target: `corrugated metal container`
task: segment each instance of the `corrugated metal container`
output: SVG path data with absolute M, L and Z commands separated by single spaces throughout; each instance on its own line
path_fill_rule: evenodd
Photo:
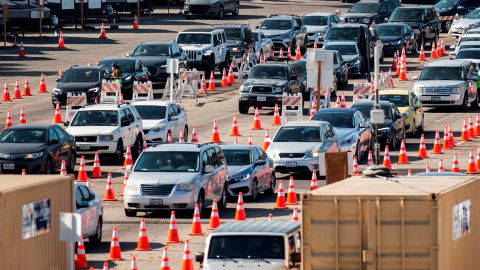
M 59 212 L 73 212 L 73 183 L 71 178 L 57 175 L 0 175 L 0 259 L 1 269 L 16 270 L 36 269 L 49 270 L 67 270 L 67 262 L 66 243 L 59 241 Z
M 480 181 L 473 177 L 418 177 L 414 176 L 390 179 L 352 177 L 303 195 L 302 206 L 302 234 L 303 238 L 302 257 L 302 270 L 450 270 L 454 269 L 471 270 L 480 269 L 480 257 L 477 253 L 480 249 Z

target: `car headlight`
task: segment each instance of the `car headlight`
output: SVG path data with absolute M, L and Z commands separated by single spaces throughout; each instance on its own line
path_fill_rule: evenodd
M 53 94 L 57 95 L 62 93 L 62 90 L 58 88 L 53 88 L 52 93 L 53 91 Z
M 156 126 L 153 128 L 152 129 L 153 132 L 158 132 L 165 129 L 165 126 L 161 125 L 162 126 Z
M 126 82 L 130 82 L 132 80 L 133 76 L 131 75 L 127 77 L 123 80 Z
M 249 92 L 251 90 L 252 86 L 247 86 L 241 85 L 239 89 L 240 92 Z
M 275 87 L 274 90 L 275 92 L 279 93 L 283 92 L 284 88 L 282 87 Z
M 99 137 L 99 141 L 114 141 L 115 139 L 116 138 L 112 135 L 99 135 L 101 136 L 97 136 Z
M 204 50 L 204 55 L 208 56 L 212 54 L 214 52 L 211 50 L 206 50 L 205 52 Z M 197 51 L 197 55 L 201 54 L 200 50 L 198 53 Z
M 179 191 L 192 191 L 194 187 L 193 183 L 189 182 L 185 183 L 181 183 L 176 185 L 176 190 Z
M 384 132 L 389 131 L 390 128 L 389 127 L 385 127 L 383 128 L 379 128 L 378 131 L 380 132 Z
M 135 183 L 130 183 L 130 181 L 127 181 L 127 183 L 125 187 L 125 191 L 128 192 L 135 192 L 139 191 L 139 185 Z
M 417 94 L 418 92 L 418 94 L 422 93 L 422 88 L 420 87 L 414 87 L 413 90 L 413 92 Z
M 276 153 L 271 150 L 269 151 L 270 148 L 268 148 L 266 152 L 268 154 L 266 155 L 273 159 L 277 158 L 277 157 Z
M 25 155 L 25 159 L 35 159 L 39 158 L 43 156 L 43 152 L 38 152 L 34 153 L 29 153 Z
M 364 18 L 360 21 L 363 23 L 369 23 L 371 19 L 369 18 Z
M 92 88 L 87 90 L 88 92 L 92 92 L 96 93 L 100 91 L 100 88 L 98 87 L 94 87 L 96 88 Z
M 398 40 L 391 42 L 391 45 L 398 45 L 403 41 L 401 40 Z
M 230 49 L 235 52 L 239 51 L 239 48 L 238 47 L 234 47 Z
M 244 181 L 250 178 L 250 174 L 246 174 L 244 175 L 236 176 L 231 178 L 231 180 L 236 182 L 240 181 Z
M 455 87 L 457 88 L 453 88 L 451 91 L 451 93 L 460 93 L 461 89 L 461 87 Z
M 319 156 L 321 152 L 321 150 L 319 149 L 315 149 L 311 151 L 311 157 L 315 157 L 313 158 L 319 157 Z

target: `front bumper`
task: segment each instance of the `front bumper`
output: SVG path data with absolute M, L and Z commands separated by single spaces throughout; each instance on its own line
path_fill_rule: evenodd
M 282 97 L 283 93 L 274 94 L 272 93 L 256 93 L 246 92 L 242 92 L 240 93 L 239 102 L 242 103 L 247 103 L 251 106 L 258 107 L 275 107 L 275 103 L 281 106 L 282 102 Z
M 421 93 L 415 93 L 420 101 L 422 102 L 422 106 L 427 107 L 453 106 L 458 106 L 462 105 L 463 101 L 463 94 L 459 94 L 439 95 L 428 95 Z
M 252 179 L 248 179 L 246 180 L 235 182 L 231 182 L 233 181 L 229 180 L 228 191 L 229 195 L 232 196 L 238 196 L 239 193 L 242 192 L 244 196 L 250 196 L 252 195 L 251 190 L 252 183 Z
M 56 102 L 59 102 L 61 106 L 66 105 L 67 96 L 67 92 L 61 92 L 57 94 L 57 93 L 52 92 L 52 104 L 56 104 Z M 100 97 L 100 92 L 75 92 L 75 94 L 87 93 L 86 94 L 87 98 L 87 102 L 88 104 L 95 103 L 96 98 L 98 101 Z
M 360 74 L 361 72 L 361 67 L 360 63 L 358 64 L 349 63 L 347 64 L 348 68 L 348 73 L 351 74 Z
M 152 130 L 144 130 L 144 136 L 148 147 L 149 146 L 154 146 L 158 144 L 166 142 L 167 138 L 167 134 L 166 130 L 161 130 L 157 132 L 155 132 Z
M 101 154 L 111 154 L 115 153 L 117 145 L 117 141 L 98 141 L 98 139 L 97 138 L 97 142 L 85 142 L 87 143 L 77 141 L 76 144 L 77 153 L 80 154 L 88 155 L 92 155 L 98 152 Z
M 0 171 L 3 173 L 10 173 L 8 174 L 17 173 L 21 173 L 24 168 L 27 174 L 36 173 L 41 173 L 44 171 L 45 167 L 45 157 L 40 157 L 42 158 L 32 159 L 10 160 L 0 160 Z
M 397 51 L 401 52 L 402 50 L 402 43 L 401 43 L 397 45 L 393 45 L 387 44 L 384 43 L 383 50 L 384 54 L 391 55 L 392 55 Z
M 184 13 L 187 15 L 217 15 L 219 11 L 220 7 L 220 2 L 218 2 L 218 4 L 205 5 L 187 4 L 184 5 Z
M 309 172 L 315 170 L 319 171 L 319 157 L 311 158 L 307 158 L 284 158 L 274 159 L 273 162 L 275 172 L 284 173 L 295 173 L 300 172 L 298 173 Z
M 194 209 L 196 201 L 196 193 L 193 191 L 187 192 L 183 192 L 173 190 L 169 196 L 161 197 L 163 196 L 147 196 L 143 195 L 140 191 L 130 191 L 126 188 L 124 196 L 124 207 L 125 209 L 141 211 L 149 211 L 171 209 L 171 210 Z M 161 204 L 152 205 L 152 200 L 162 200 Z

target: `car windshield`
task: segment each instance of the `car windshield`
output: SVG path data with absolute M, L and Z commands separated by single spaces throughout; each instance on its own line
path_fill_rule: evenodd
M 71 124 L 71 126 L 118 126 L 118 112 L 114 110 L 87 110 L 85 111 L 78 111 L 75 116 Z
M 364 114 L 366 118 L 370 119 L 370 111 L 373 109 L 374 105 L 373 103 L 369 103 L 365 104 L 353 104 L 351 108 L 353 108 L 359 111 Z M 385 118 L 390 119 L 392 119 L 391 108 L 390 106 L 386 105 L 381 105 L 381 108 L 384 110 Z
M 351 129 L 355 127 L 355 123 L 354 114 L 352 113 L 341 113 L 333 112 L 335 113 L 329 112 L 320 112 L 315 114 L 312 118 L 312 120 L 317 120 L 329 122 L 333 127 L 338 128 L 342 128 Z
M 146 152 L 141 155 L 139 159 L 135 165 L 134 171 L 137 172 L 199 172 L 199 152 L 188 152 L 178 151 L 166 152 L 161 152 Z
M 46 138 L 46 130 L 42 129 L 8 129 L 0 134 L 0 143 L 46 143 L 47 139 Z
M 464 18 L 469 19 L 480 19 L 480 8 L 478 8 L 468 13 L 464 16 Z
M 442 0 L 440 1 L 434 5 L 435 10 L 436 9 L 449 10 L 453 9 L 460 0 Z
M 392 14 L 389 20 L 391 22 L 420 22 L 424 21 L 425 16 L 424 11 L 423 9 L 395 9 Z
M 458 67 L 443 67 L 437 66 L 439 67 L 425 67 L 422 71 L 419 77 L 419 80 L 463 80 L 463 75 L 462 68 Z
M 342 55 L 358 55 L 358 53 L 357 48 L 355 44 L 342 45 L 334 44 L 330 44 L 332 45 L 328 45 L 323 49 L 328 50 L 336 50 Z
M 241 29 L 239 28 L 225 28 L 224 30 L 226 35 L 226 39 L 229 40 L 242 40 Z
M 99 63 L 99 65 L 104 67 L 111 71 L 112 69 L 112 65 L 113 63 L 117 63 L 119 65 L 120 69 L 123 73 L 133 73 L 135 70 L 135 61 L 124 61 L 108 60 L 104 60 Z
M 354 5 L 353 5 L 349 12 L 350 13 L 377 13 L 379 7 L 378 3 L 358 3 Z
M 408 95 L 387 94 L 386 94 L 381 94 L 380 96 L 380 100 L 382 101 L 386 101 L 390 102 L 394 104 L 398 107 L 407 107 L 409 106 L 409 102 Z
M 325 39 L 328 40 L 355 40 L 355 42 L 358 38 L 358 29 L 356 28 L 348 28 L 340 27 L 338 28 L 332 28 L 329 30 Z
M 244 149 L 222 149 L 223 152 L 228 166 L 242 166 L 251 164 L 250 159 L 250 150 Z
M 328 17 L 326 16 L 315 16 L 311 15 L 313 16 L 305 16 L 302 21 L 303 21 L 303 25 L 322 26 L 326 26 L 328 23 Z
M 273 19 L 275 20 L 265 20 L 261 26 L 260 28 L 262 29 L 273 30 L 290 30 L 292 27 L 292 22 L 289 20 L 277 20 Z
M 136 48 L 132 54 L 132 56 L 170 56 L 170 45 L 166 44 L 162 45 L 162 44 L 154 44 L 150 45 L 140 45 Z
M 165 119 L 166 113 L 166 106 L 148 105 L 136 105 L 133 107 L 135 107 L 139 114 L 142 120 L 156 120 Z
M 215 236 L 211 237 L 207 259 L 285 259 L 284 237 L 280 236 L 252 235 L 223 235 L 221 236 Z
M 375 29 L 378 35 L 381 36 L 401 36 L 402 34 L 402 26 L 394 26 L 384 25 L 380 25 L 375 28 Z
M 462 49 L 473 48 L 480 48 L 480 44 L 464 44 L 459 47 L 459 51 L 462 51 Z
M 286 126 L 281 128 L 280 129 L 274 138 L 274 142 L 321 142 L 320 129 L 319 127 L 309 126 L 296 126 L 294 127 L 290 126 Z
M 66 70 L 62 77 L 59 81 L 64 83 L 71 82 L 99 82 L 100 80 L 100 71 L 97 67 L 97 69 L 85 69 L 81 68 L 77 69 L 73 69 Z
M 456 54 L 456 59 L 480 59 L 480 50 L 463 50 L 459 51 L 457 55 Z
M 177 43 L 182 44 L 210 44 L 211 42 L 211 36 L 210 34 L 198 33 L 180 33 L 177 38 Z
M 260 65 L 256 65 L 251 72 L 251 73 L 248 78 L 251 79 L 272 79 L 285 80 L 287 79 L 287 75 L 286 70 L 283 66 L 276 66 Z
M 460 41 L 460 44 L 464 42 L 471 41 L 480 41 L 480 37 L 476 36 L 474 37 L 462 37 Z

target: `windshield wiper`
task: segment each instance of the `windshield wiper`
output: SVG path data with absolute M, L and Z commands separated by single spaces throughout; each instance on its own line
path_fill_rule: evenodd
M 269 264 L 271 264 L 271 262 L 263 258 L 257 256 L 253 256 L 249 255 L 248 257 L 251 259 L 258 259 Z
M 217 255 L 216 257 L 219 259 L 225 259 L 235 262 L 233 263 L 238 263 L 238 261 L 236 260 L 223 255 Z

